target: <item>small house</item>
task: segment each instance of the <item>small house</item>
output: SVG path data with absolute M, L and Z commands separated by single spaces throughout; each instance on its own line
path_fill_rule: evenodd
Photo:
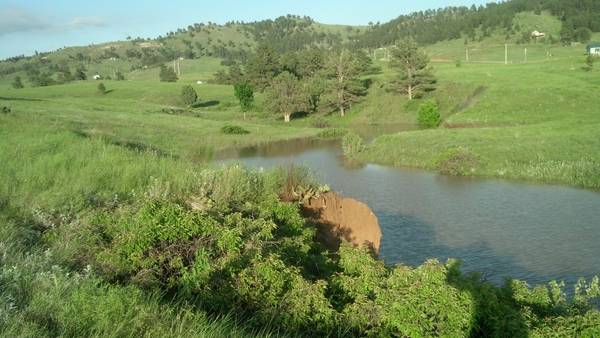
M 98 74 L 97 74 L 93 76 L 93 79 L 96 80 L 100 80 L 103 78 Z
M 587 46 L 587 51 L 589 55 L 591 55 L 600 56 L 600 43 L 592 43 Z
M 201 85 L 203 84 L 203 81 L 199 80 L 196 82 L 196 84 Z

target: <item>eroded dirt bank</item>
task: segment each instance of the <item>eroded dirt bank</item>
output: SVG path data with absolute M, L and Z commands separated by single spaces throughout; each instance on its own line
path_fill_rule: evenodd
M 351 198 L 344 198 L 333 192 L 329 192 L 316 197 L 314 197 L 302 206 L 305 215 L 309 220 L 317 225 L 317 239 L 332 250 L 337 250 L 342 240 L 348 241 L 358 247 L 367 247 L 373 250 L 374 253 L 379 253 L 380 243 L 382 233 L 376 216 L 367 204 Z

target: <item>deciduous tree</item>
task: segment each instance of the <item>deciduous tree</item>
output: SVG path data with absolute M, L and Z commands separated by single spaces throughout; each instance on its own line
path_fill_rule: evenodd
M 296 76 L 286 71 L 274 78 L 268 92 L 267 99 L 271 111 L 276 114 L 283 114 L 285 123 L 290 122 L 292 114 L 306 109 L 307 101 L 306 96 L 299 81 Z

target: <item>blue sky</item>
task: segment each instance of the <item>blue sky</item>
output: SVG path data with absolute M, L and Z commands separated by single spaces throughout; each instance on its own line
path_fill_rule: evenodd
M 154 37 L 193 23 L 210 21 L 220 23 L 232 20 L 252 21 L 278 17 L 287 14 L 307 15 L 322 23 L 364 25 L 370 22 L 384 22 L 406 13 L 425 9 L 459 5 L 484 4 L 492 0 L 422 0 L 418 1 L 398 0 L 377 0 L 373 1 L 355 0 L 267 0 L 260 1 L 238 0 L 173 0 L 169 1 L 113 0 L 92 1 L 78 0 L 0 0 L 0 58 L 22 54 L 29 55 L 36 51 L 49 51 L 65 46 L 82 45 L 123 39 L 127 36 Z

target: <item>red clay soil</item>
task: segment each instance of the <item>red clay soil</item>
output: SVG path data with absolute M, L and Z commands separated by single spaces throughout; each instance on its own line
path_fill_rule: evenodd
M 331 250 L 338 250 L 342 240 L 349 242 L 358 247 L 366 247 L 371 249 L 375 253 L 379 253 L 381 234 L 381 230 L 377 218 L 370 208 L 365 204 L 352 198 L 344 198 L 334 193 L 330 192 L 313 198 L 303 206 L 303 210 L 306 217 L 317 226 L 317 239 Z

